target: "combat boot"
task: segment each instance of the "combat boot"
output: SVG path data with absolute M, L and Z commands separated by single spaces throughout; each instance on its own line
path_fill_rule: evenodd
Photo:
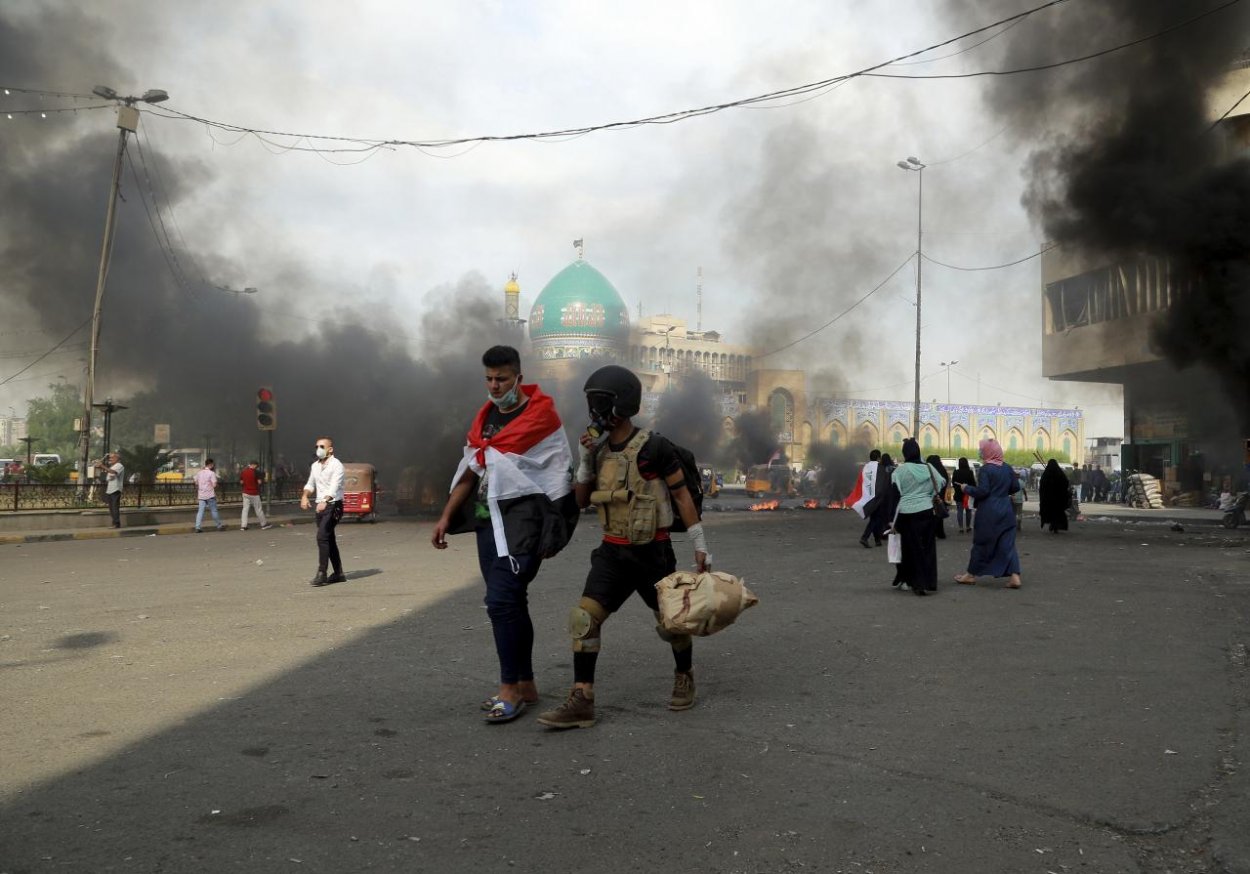
M 692 672 L 686 672 L 676 671 L 675 678 L 669 705 L 669 710 L 678 711 L 688 709 L 695 704 L 695 685 Z
M 574 686 L 565 702 L 560 708 L 543 712 L 536 720 L 542 725 L 556 729 L 564 729 L 576 727 L 589 728 L 595 724 L 593 693 L 588 696 L 584 689 Z

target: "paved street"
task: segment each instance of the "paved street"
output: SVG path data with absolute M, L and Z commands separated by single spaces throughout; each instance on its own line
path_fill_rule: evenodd
M 597 690 L 599 725 L 560 734 L 540 729 L 532 711 L 510 725 L 485 725 L 475 707 L 496 681 L 496 664 L 471 541 L 458 537 L 445 553 L 428 547 L 429 523 L 398 520 L 339 528 L 350 582 L 318 590 L 306 585 L 316 563 L 313 527 L 0 546 L 0 759 L 0 872 L 440 871 L 955 872 L 1250 872 L 1250 782 L 1245 771 L 1250 705 L 1246 652 L 1250 589 L 1250 532 L 1101 519 L 1053 537 L 1030 525 L 1021 537 L 1024 589 L 947 584 L 926 600 L 892 590 L 884 551 L 856 545 L 861 523 L 850 511 L 709 512 L 709 537 L 718 567 L 743 574 L 762 602 L 725 633 L 695 643 L 699 705 L 683 714 L 666 710 L 672 662 L 636 599 L 606 625 Z M 561 699 L 572 676 L 563 618 L 577 597 L 597 531 L 588 516 L 571 548 L 546 565 L 532 589 L 538 678 L 547 706 Z M 963 569 L 969 539 L 955 535 L 939 545 L 941 581 Z

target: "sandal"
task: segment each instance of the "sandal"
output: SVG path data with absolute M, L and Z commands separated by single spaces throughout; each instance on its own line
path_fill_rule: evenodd
M 489 711 L 493 709 L 497 703 L 501 700 L 498 695 L 492 695 L 481 702 L 479 706 L 482 711 Z M 528 705 L 537 703 L 540 698 L 537 697 L 532 700 L 522 699 L 523 703 Z
M 954 581 L 961 584 L 975 585 L 977 578 L 969 574 L 962 574 L 954 577 Z
M 514 704 L 505 700 L 498 699 L 492 707 L 485 714 L 485 721 L 489 723 L 498 723 L 509 722 L 519 717 L 525 710 L 527 706 L 524 701 L 519 701 Z

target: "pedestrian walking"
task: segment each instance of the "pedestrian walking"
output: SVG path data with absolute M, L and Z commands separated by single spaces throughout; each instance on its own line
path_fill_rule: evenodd
M 243 501 L 241 517 L 241 531 L 248 531 L 249 511 L 254 512 L 262 530 L 272 527 L 268 522 L 263 511 L 260 492 L 260 486 L 265 482 L 265 474 L 259 467 L 259 461 L 253 460 L 239 473 Z
M 311 464 L 310 474 L 301 496 L 300 509 L 309 510 L 311 498 L 316 500 L 316 511 L 318 558 L 318 569 L 310 584 L 317 587 L 346 581 L 334 531 L 343 515 L 343 491 L 344 471 L 342 463 L 334 456 L 334 445 L 330 436 L 317 437 L 315 448 L 317 459 Z M 333 574 L 327 577 L 327 569 L 332 566 Z
M 1047 463 L 1040 480 L 1038 489 L 1040 522 L 1042 527 L 1048 526 L 1052 534 L 1068 529 L 1068 521 L 1067 512 L 1071 504 L 1071 489 L 1067 478 L 1056 459 L 1052 458 Z
M 1019 491 L 1020 487 L 1014 470 L 1004 463 L 1002 448 L 998 441 L 991 438 L 979 441 L 979 451 L 983 463 L 979 483 L 963 488 L 976 502 L 977 510 L 973 533 L 973 542 L 966 572 L 955 577 L 956 582 L 974 585 L 978 576 L 1011 577 L 1006 587 L 1014 589 L 1021 588 L 1019 556 L 1015 545 L 1016 517 L 1012 507 L 1011 495 Z
M 211 458 L 207 458 L 201 470 L 193 477 L 197 487 L 198 508 L 194 527 L 195 533 L 202 533 L 202 524 L 206 509 L 210 511 L 217 530 L 223 530 L 225 526 L 221 522 L 218 510 L 216 491 L 219 482 L 215 467 L 215 461 Z
M 869 455 L 869 460 L 862 466 L 856 488 L 847 501 L 857 513 L 867 521 L 859 543 L 866 548 L 870 548 L 869 539 L 874 527 L 873 515 L 876 505 L 876 477 L 881 454 L 880 450 L 874 448 Z M 876 545 L 880 545 L 878 537 Z
M 976 486 L 976 477 L 966 457 L 960 457 L 957 464 L 957 468 L 952 477 L 957 524 L 959 529 L 959 533 L 966 533 L 971 532 L 973 527 L 974 507 L 972 500 L 965 493 L 964 486 Z
M 660 622 L 656 582 L 677 570 L 669 529 L 674 520 L 674 508 L 688 531 L 697 571 L 707 570 L 708 546 L 697 508 L 686 486 L 684 469 L 676 448 L 665 437 L 634 427 L 631 417 L 639 413 L 643 391 L 638 377 L 623 366 L 609 365 L 594 371 L 584 386 L 592 424 L 581 437 L 575 493 L 579 507 L 596 506 L 604 534 L 602 543 L 595 549 L 581 599 L 569 615 L 569 630 L 573 645 L 574 684 L 564 705 L 541 715 L 538 722 L 552 728 L 590 727 L 595 723 L 594 684 L 602 624 L 636 592 L 655 615 L 657 633 L 671 648 L 675 664 L 674 683 L 668 704 L 670 710 L 685 710 L 695 703 L 695 686 L 692 669 L 692 637 L 668 632 Z
M 878 464 L 874 489 L 875 497 L 869 530 L 876 546 L 880 546 L 890 528 L 898 502 L 898 493 L 892 486 L 892 475 L 896 467 L 890 453 L 883 453 Z
M 112 528 L 121 529 L 120 516 L 120 504 L 122 496 L 125 473 L 124 467 L 117 452 L 110 452 L 105 459 L 106 477 L 106 483 L 105 500 L 110 516 Z
M 1012 505 L 1015 519 L 1016 531 L 1020 532 L 1022 528 L 1023 508 L 1024 502 L 1028 500 L 1027 483 L 1028 478 L 1027 474 L 1023 476 L 1017 474 L 1018 490 L 1011 494 Z
M 940 479 L 939 484 L 944 505 L 949 509 L 949 502 L 946 495 L 950 484 L 950 474 L 946 469 L 939 455 L 934 454 L 927 457 L 925 461 L 938 472 Z M 945 539 L 944 518 L 935 515 L 934 525 L 936 539 Z
M 572 453 L 553 401 L 536 385 L 523 385 L 519 352 L 510 346 L 493 346 L 482 355 L 488 398 L 470 426 L 461 461 L 452 482 L 450 495 L 430 540 L 436 549 L 447 549 L 446 535 L 475 531 L 479 565 L 485 585 L 485 606 L 490 619 L 500 670 L 498 691 L 481 703 L 488 723 L 505 723 L 518 718 L 539 696 L 532 664 L 534 629 L 528 609 L 528 586 L 535 578 L 544 559 L 553 556 L 568 543 L 580 515 L 572 487 Z
M 894 517 L 893 528 L 900 536 L 902 551 L 902 560 L 896 567 L 894 586 L 900 589 L 906 586 L 918 597 L 937 590 L 937 559 L 935 533 L 934 498 L 940 496 L 944 482 L 933 467 L 922 460 L 919 443 L 913 438 L 907 438 L 902 443 L 903 463 L 892 472 L 892 488 L 898 492 L 897 513 Z

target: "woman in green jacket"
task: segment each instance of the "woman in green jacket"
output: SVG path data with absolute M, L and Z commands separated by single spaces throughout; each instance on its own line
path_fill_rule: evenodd
M 919 443 L 913 438 L 907 438 L 902 445 L 904 463 L 895 469 L 891 479 L 900 496 L 894 530 L 900 534 L 903 560 L 898 564 L 894 585 L 900 588 L 906 584 L 917 597 L 937 590 L 937 562 L 933 497 L 940 494 L 944 481 L 932 467 L 922 461 Z

